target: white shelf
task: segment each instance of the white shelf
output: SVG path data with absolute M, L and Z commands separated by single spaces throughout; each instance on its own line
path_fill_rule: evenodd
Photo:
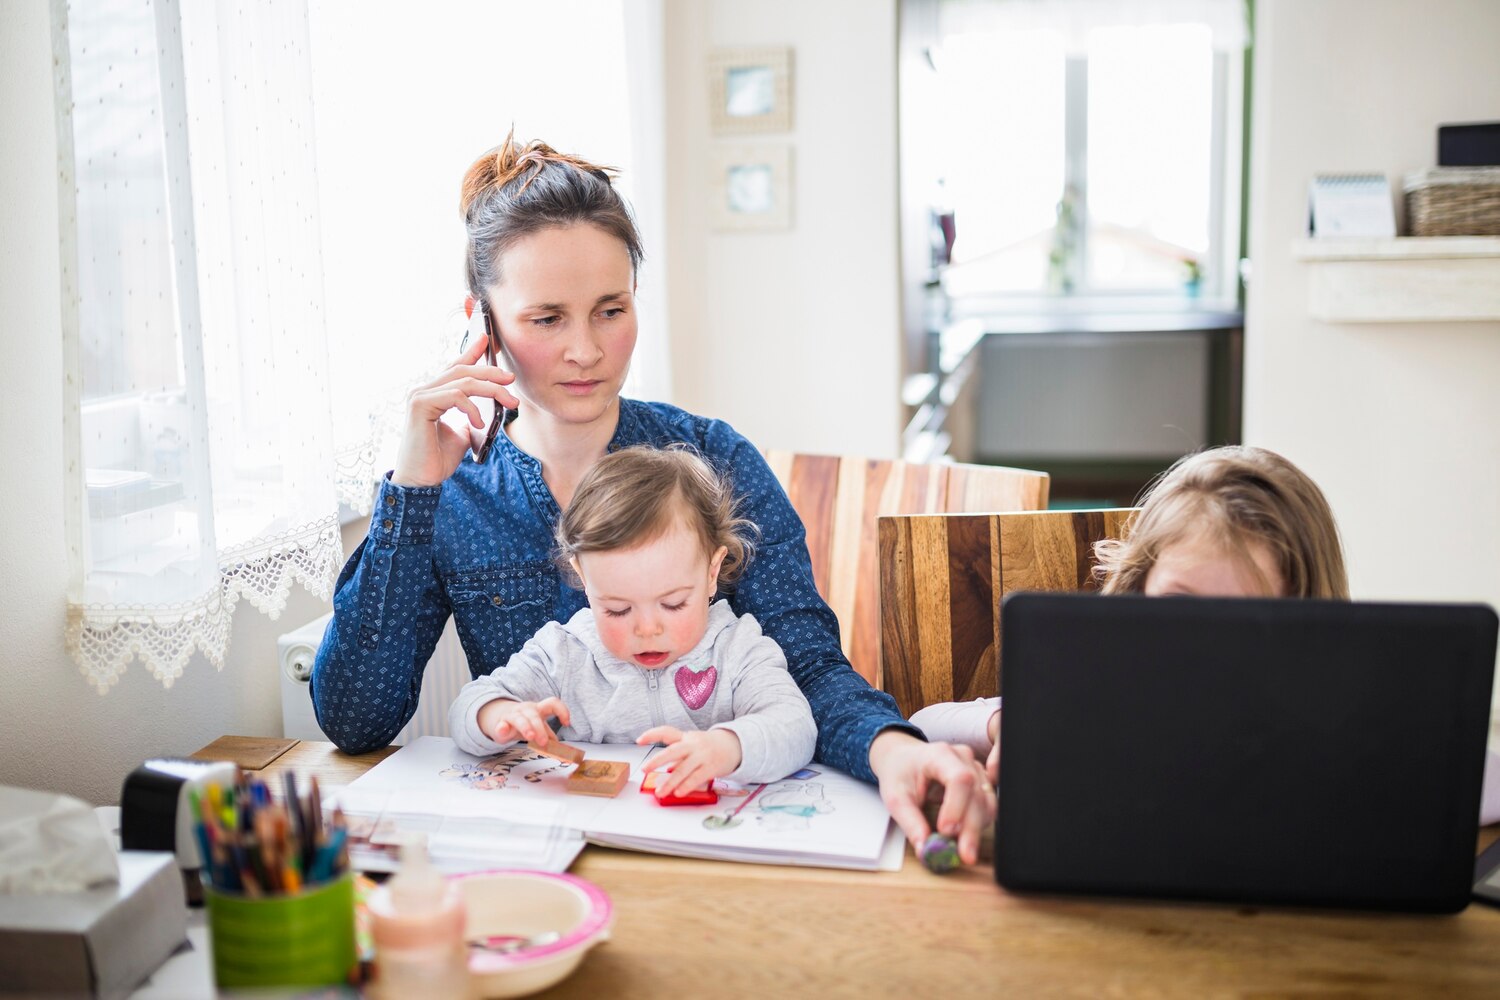
M 1315 318 L 1329 322 L 1369 323 L 1392 322 L 1500 321 L 1500 236 L 1299 240 L 1294 247 L 1294 257 L 1309 265 L 1309 311 Z

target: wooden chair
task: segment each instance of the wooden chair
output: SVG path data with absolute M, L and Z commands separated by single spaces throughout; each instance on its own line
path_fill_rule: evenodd
M 1046 473 L 991 466 L 956 464 L 918 464 L 843 456 L 826 456 L 768 450 L 766 458 L 805 525 L 815 582 L 840 622 L 842 648 L 856 670 L 873 683 L 879 683 L 880 637 L 877 517 L 889 514 L 1043 510 L 1047 504 L 1049 481 Z
M 905 716 L 933 703 L 993 696 L 999 689 L 1000 624 L 999 603 L 1006 593 L 1024 590 L 1092 590 L 1093 544 L 1101 539 L 1121 537 L 1134 509 L 936 516 L 883 516 L 878 523 L 881 642 L 881 675 L 877 685 L 893 695 Z

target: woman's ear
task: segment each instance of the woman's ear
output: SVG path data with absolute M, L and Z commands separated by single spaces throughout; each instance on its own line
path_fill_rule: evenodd
M 579 583 L 581 589 L 586 590 L 586 582 L 579 559 L 575 556 L 569 559 L 569 564 Z

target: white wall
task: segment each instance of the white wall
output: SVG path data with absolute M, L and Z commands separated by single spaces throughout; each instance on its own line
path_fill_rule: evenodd
M 1247 305 L 1245 376 L 1246 441 L 1280 450 L 1306 469 L 1326 490 L 1344 533 L 1355 597 L 1500 602 L 1500 323 L 1324 324 L 1307 315 L 1307 266 L 1293 259 L 1292 246 L 1305 232 L 1307 185 L 1313 172 L 1384 171 L 1398 186 L 1403 173 L 1434 165 L 1438 123 L 1494 119 L 1500 90 L 1500 5 L 1489 0 L 1319 0 L 1261 0 L 1257 7 L 1250 207 L 1250 253 L 1255 267 Z
M 897 222 L 895 1 L 891 0 L 767 0 L 763 2 L 668 0 L 666 8 L 669 288 L 675 401 L 689 410 L 727 419 L 759 446 L 891 458 L 898 452 L 900 327 Z M 713 233 L 708 229 L 708 159 L 712 147 L 743 140 L 712 136 L 709 121 L 706 59 L 714 46 L 788 45 L 794 49 L 794 131 L 763 140 L 793 145 L 793 228 L 777 233 Z

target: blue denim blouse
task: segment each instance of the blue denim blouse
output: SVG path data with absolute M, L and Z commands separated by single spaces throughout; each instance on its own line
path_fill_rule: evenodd
M 404 487 L 382 482 L 367 536 L 339 575 L 331 621 L 316 657 L 311 690 L 317 721 L 335 744 L 353 754 L 387 745 L 416 711 L 423 671 L 450 613 L 475 678 L 502 667 L 547 621 L 566 621 L 587 602 L 583 593 L 567 584 L 552 559 L 552 535 L 561 510 L 543 478 L 540 462 L 518 449 L 503 432 L 484 466 L 466 458 L 451 477 L 438 487 Z M 670 405 L 621 399 L 619 422 L 608 449 L 687 442 L 731 480 L 735 495 L 744 498 L 741 512 L 762 530 L 753 558 L 727 598 L 736 614 L 751 613 L 785 652 L 792 675 L 808 699 L 819 727 L 816 759 L 873 782 L 868 758 L 871 744 L 880 731 L 893 726 L 922 738 L 899 714 L 892 697 L 873 688 L 852 669 L 840 648 L 838 620 L 816 590 L 802 523 L 758 449 L 724 422 L 695 416 Z

